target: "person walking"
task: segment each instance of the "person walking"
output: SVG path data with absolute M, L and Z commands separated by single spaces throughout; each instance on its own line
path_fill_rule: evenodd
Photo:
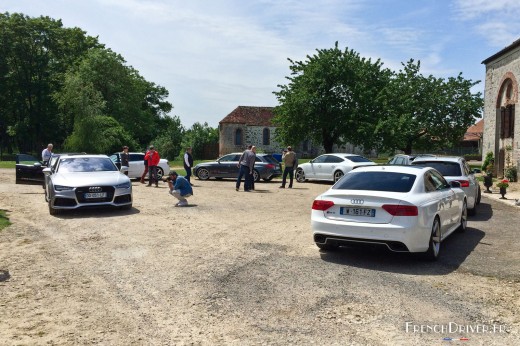
M 120 155 L 121 161 L 121 167 L 123 167 L 124 166 L 128 168 L 124 171 L 124 174 L 128 176 L 129 172 L 128 172 L 130 167 L 129 166 L 129 152 L 128 154 L 129 149 L 128 146 L 123 146 L 123 150 Z
M 191 185 L 186 178 L 182 177 L 183 176 L 178 176 L 177 172 L 171 171 L 167 180 L 169 188 L 169 193 L 180 201 L 174 207 L 184 207 L 188 205 L 187 198 L 193 196 L 193 190 Z
M 150 150 L 146 151 L 144 158 L 144 171 L 141 177 L 141 181 L 140 179 L 141 184 L 145 184 L 145 178 L 147 175 L 149 171 L 148 164 L 149 151 Z
M 52 143 L 49 143 L 47 147 L 42 152 L 42 159 L 43 165 L 47 166 L 52 155 L 53 145 Z
M 190 178 L 192 174 L 193 161 L 192 152 L 192 147 L 187 147 L 184 156 L 184 161 L 183 161 L 185 172 L 186 170 L 186 175 L 185 177 L 189 184 L 193 186 L 193 184 L 191 184 Z
M 285 188 L 287 175 L 290 177 L 289 188 L 292 188 L 293 184 L 294 172 L 294 168 L 296 168 L 296 161 L 297 163 L 296 153 L 293 151 L 291 146 L 288 146 L 286 151 L 285 149 L 282 156 L 282 161 L 284 162 L 284 166 L 285 166 L 282 179 L 282 184 L 279 188 Z
M 154 183 L 155 183 L 155 187 L 158 187 L 157 168 L 158 165 L 160 160 L 160 156 L 153 145 L 151 145 L 149 149 L 148 157 L 149 181 L 147 186 L 149 187 Z
M 238 166 L 239 168 L 239 174 L 237 178 L 236 187 L 236 191 L 239 191 L 242 178 L 245 176 L 244 189 L 245 193 L 251 191 L 252 186 L 251 185 L 251 180 L 253 175 L 253 171 L 256 155 L 256 147 L 251 145 L 251 149 L 246 149 L 242 154 L 239 160 Z

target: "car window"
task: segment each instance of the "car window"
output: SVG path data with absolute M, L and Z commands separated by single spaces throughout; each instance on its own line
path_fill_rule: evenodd
M 255 158 L 255 162 L 263 162 L 261 158 L 257 156 Z
M 404 165 L 405 163 L 405 161 L 403 157 L 400 157 L 396 159 L 396 163 L 394 164 L 400 165 Z
M 397 164 L 395 163 L 397 159 L 395 156 L 394 158 L 393 158 L 387 162 L 389 163 L 387 164 Z
M 88 158 L 83 157 L 81 158 L 63 158 L 60 162 L 58 168 L 58 173 L 84 172 L 109 171 L 115 171 L 119 170 L 109 158 L 86 157 Z
M 356 156 L 347 156 L 346 158 L 351 161 L 354 162 L 372 162 L 372 161 L 364 157 L 355 155 Z
M 220 162 L 225 162 L 238 161 L 240 157 L 239 155 L 233 154 L 229 154 L 224 156 L 219 159 Z
M 405 193 L 410 191 L 416 179 L 416 175 L 396 172 L 353 172 L 345 175 L 332 189 L 347 190 L 359 190 L 376 191 L 397 192 L 401 192 Z
M 29 165 L 33 165 L 35 163 L 41 163 L 37 158 L 31 155 L 25 154 L 17 154 L 16 157 L 16 163 Z
M 119 162 L 119 158 L 117 154 L 114 154 L 110 156 L 110 158 L 112 162 L 117 163 Z
M 414 166 L 429 167 L 435 168 L 438 171 L 445 176 L 461 176 L 462 174 L 461 168 L 458 162 L 436 161 L 421 161 L 419 162 L 415 161 L 412 163 Z
M 135 154 L 129 154 L 129 161 L 144 161 L 144 154 L 137 153 Z
M 431 176 L 432 175 L 428 172 L 426 173 L 425 174 L 424 179 L 425 191 L 428 192 L 432 192 L 437 190 L 435 182 Z
M 313 163 L 322 163 L 326 162 L 326 160 L 329 155 L 323 155 L 319 156 L 313 160 Z
M 471 169 L 466 161 L 463 162 L 464 175 L 468 176 L 468 175 L 472 174 L 472 173 Z
M 279 163 L 279 161 L 271 155 L 264 155 L 263 157 L 265 161 L 278 165 Z
M 327 155 L 325 162 L 328 163 L 339 163 L 344 161 L 344 159 L 333 155 L 329 155 L 328 157 Z
M 433 171 L 429 171 L 430 175 L 436 190 L 441 190 L 448 187 L 449 186 L 447 182 L 442 175 L 441 175 L 437 172 Z

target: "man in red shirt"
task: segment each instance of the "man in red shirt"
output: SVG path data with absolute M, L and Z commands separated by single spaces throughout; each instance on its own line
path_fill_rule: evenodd
M 151 186 L 154 181 L 156 187 L 158 187 L 157 168 L 158 165 L 160 160 L 160 156 L 159 154 L 155 149 L 153 145 L 151 145 L 147 154 L 148 156 L 149 181 L 148 185 L 146 186 Z

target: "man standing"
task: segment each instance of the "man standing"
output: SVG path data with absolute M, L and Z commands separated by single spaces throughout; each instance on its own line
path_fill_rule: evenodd
M 294 173 L 294 169 L 296 166 L 296 155 L 291 146 L 287 146 L 287 150 L 284 150 L 282 158 L 285 167 L 284 169 L 281 188 L 285 188 L 287 175 L 290 177 L 289 188 L 292 188 L 293 182 Z
M 49 143 L 47 147 L 42 152 L 42 157 L 43 165 L 48 165 L 48 163 L 52 155 L 53 144 Z
M 120 155 L 121 160 L 121 164 L 122 168 L 124 166 L 128 168 L 124 171 L 125 175 L 129 176 L 128 175 L 129 168 L 129 155 L 128 150 L 129 150 L 128 146 L 123 146 L 123 150 Z
M 192 148 L 190 147 L 188 147 L 184 155 L 184 160 L 183 165 L 184 163 L 184 168 L 186 171 L 186 175 L 185 177 L 189 184 L 193 186 L 193 184 L 191 184 L 190 178 L 192 174 L 193 161 L 192 152 Z
M 256 154 L 256 147 L 251 145 L 251 148 L 244 151 L 239 160 L 238 166 L 239 168 L 239 174 L 237 178 L 236 187 L 236 191 L 239 191 L 242 178 L 245 174 L 244 191 L 247 192 L 252 190 L 251 182 L 253 178 L 253 170 L 255 162 Z
M 175 171 L 171 171 L 169 174 L 168 184 L 169 188 L 169 193 L 180 201 L 174 206 L 179 207 L 183 207 L 188 205 L 187 198 L 193 195 L 193 191 L 191 185 L 188 180 L 183 177 L 178 175 Z
M 144 171 L 141 177 L 141 181 L 140 179 L 141 184 L 145 184 L 145 178 L 149 171 L 148 166 L 148 164 L 149 150 L 145 153 L 144 160 Z
M 154 181 L 156 187 L 158 187 L 157 168 L 158 165 L 160 160 L 160 156 L 159 154 L 155 149 L 153 145 L 151 145 L 149 149 L 148 156 L 149 179 L 149 182 L 147 186 L 150 187 Z

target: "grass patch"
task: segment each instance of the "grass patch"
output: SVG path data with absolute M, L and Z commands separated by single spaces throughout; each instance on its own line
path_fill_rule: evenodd
M 0 161 L 0 168 L 15 168 L 16 162 L 14 161 Z
M 5 210 L 0 210 L 0 231 L 5 228 L 12 224 L 11 223 L 8 218 Z

